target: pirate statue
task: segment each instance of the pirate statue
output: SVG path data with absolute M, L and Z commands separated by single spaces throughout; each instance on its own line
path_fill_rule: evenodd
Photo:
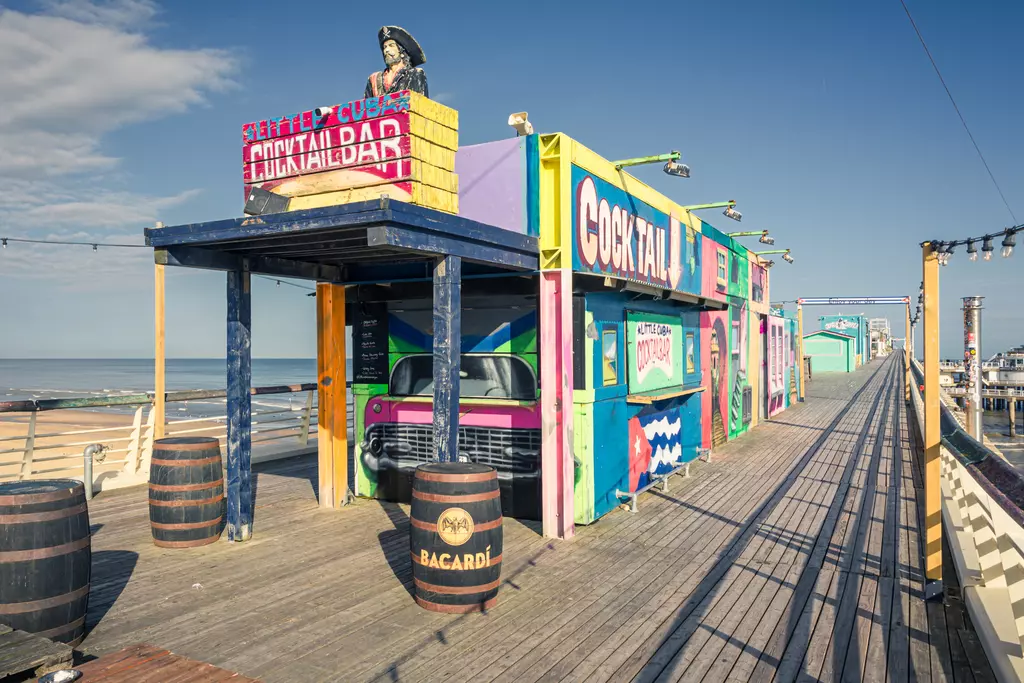
M 378 39 L 386 67 L 384 71 L 375 72 L 368 77 L 364 97 L 369 98 L 406 90 L 420 93 L 428 97 L 427 77 L 424 71 L 417 67 L 426 62 L 423 50 L 413 37 L 406 30 L 396 26 L 383 26 L 378 33 Z

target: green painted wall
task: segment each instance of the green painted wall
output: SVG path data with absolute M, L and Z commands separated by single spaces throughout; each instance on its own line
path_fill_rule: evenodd
M 804 337 L 804 353 L 811 357 L 811 372 L 851 372 L 855 369 L 856 345 L 856 340 L 852 338 L 846 338 L 823 334 L 816 334 Z

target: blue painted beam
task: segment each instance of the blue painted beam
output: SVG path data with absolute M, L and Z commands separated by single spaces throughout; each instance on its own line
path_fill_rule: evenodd
M 227 273 L 227 519 L 228 541 L 246 541 L 251 536 L 253 512 L 251 477 L 251 306 L 250 272 L 243 270 L 232 270 Z
M 300 231 L 322 230 L 332 228 L 354 227 L 387 220 L 389 216 L 388 212 L 382 209 L 379 200 L 258 216 L 249 216 L 215 221 L 145 229 L 146 244 L 153 247 L 212 242 L 258 236 L 277 235 Z
M 184 245 L 216 244 L 231 241 L 250 240 L 254 238 L 322 233 L 332 230 L 367 228 L 372 226 L 389 225 L 414 229 L 433 236 L 489 245 L 499 253 L 511 252 L 537 255 L 539 251 L 537 238 L 434 210 L 394 201 L 381 200 L 353 203 L 320 208 L 150 229 L 145 230 L 147 245 L 157 247 Z
M 446 256 L 436 262 L 433 277 L 433 425 L 435 453 L 441 462 L 454 462 L 458 460 L 458 440 L 461 351 L 461 259 L 457 256 Z
M 390 247 L 436 255 L 450 254 L 465 260 L 528 270 L 538 269 L 539 259 L 535 254 L 524 253 L 490 245 L 481 240 L 472 240 L 465 236 L 446 236 L 420 228 L 388 225 L 367 228 L 367 242 L 369 247 Z
M 250 256 L 242 257 L 226 252 L 205 248 L 174 246 L 154 249 L 154 262 L 163 265 L 229 271 L 242 269 L 246 263 L 249 272 L 272 276 L 314 280 L 328 282 L 339 282 L 342 278 L 342 271 L 340 267 L 273 257 Z

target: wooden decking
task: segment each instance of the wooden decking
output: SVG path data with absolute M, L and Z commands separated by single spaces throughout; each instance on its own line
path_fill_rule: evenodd
M 653 491 L 640 497 L 638 514 L 618 510 L 563 543 L 542 539 L 537 525 L 506 520 L 504 582 L 498 606 L 489 613 L 456 617 L 423 611 L 411 599 L 406 507 L 363 500 L 339 512 L 319 511 L 315 501 L 316 459 L 293 459 L 259 469 L 254 538 L 244 545 L 221 543 L 191 551 L 157 549 L 149 539 L 145 490 L 122 491 L 97 498 L 92 505 L 95 559 L 89 622 L 95 626 L 81 648 L 98 656 L 142 641 L 266 681 L 628 680 L 858 680 L 991 681 L 993 677 L 955 589 L 945 602 L 923 602 L 919 501 L 922 483 L 902 396 L 900 363 L 894 358 L 847 375 L 818 375 L 808 387 L 809 400 L 714 453 L 713 463 L 694 466 L 690 479 L 673 478 L 669 492 Z

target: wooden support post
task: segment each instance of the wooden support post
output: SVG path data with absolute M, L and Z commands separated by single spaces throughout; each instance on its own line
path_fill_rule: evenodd
M 1011 397 L 1007 402 L 1008 413 L 1009 419 L 1008 434 L 1010 438 L 1015 438 L 1017 434 L 1016 433 L 1016 397 Z
M 165 355 L 165 265 L 155 264 L 155 291 L 154 310 L 155 314 L 154 393 L 154 402 L 153 407 L 156 417 L 154 432 L 154 439 L 164 438 L 166 420 L 165 397 L 166 392 L 165 375 L 166 360 Z
M 543 533 L 546 537 L 568 539 L 574 535 L 574 495 L 573 420 L 572 289 L 571 269 L 561 268 L 542 272 L 540 276 L 540 346 L 542 433 L 542 510 Z
M 440 462 L 458 462 L 459 397 L 460 393 L 461 346 L 461 257 L 448 255 L 438 260 L 433 272 L 433 425 L 435 451 Z
M 940 480 L 940 460 L 941 450 L 939 380 L 939 266 L 937 254 L 928 242 L 923 246 L 924 332 L 924 417 L 925 555 L 926 599 L 942 597 L 942 526 Z
M 227 515 L 227 533 L 229 541 L 245 541 L 250 538 L 252 529 L 253 503 L 251 477 L 251 305 L 250 275 L 249 270 L 236 270 L 227 272 Z
M 318 412 L 317 446 L 318 450 L 319 502 L 322 508 L 336 509 L 348 503 L 348 449 L 346 352 L 345 339 L 345 311 L 346 295 L 344 286 L 327 283 L 316 283 L 317 316 Z
M 911 399 L 911 353 L 909 343 L 912 334 L 910 320 L 910 305 L 908 300 L 906 311 L 905 328 L 904 361 L 905 370 L 904 377 L 904 398 L 908 403 Z
M 799 374 L 799 390 L 798 401 L 805 401 L 805 377 L 806 371 L 804 357 L 803 313 L 802 305 L 798 301 L 797 308 L 798 336 L 798 352 L 799 356 L 798 360 Z

